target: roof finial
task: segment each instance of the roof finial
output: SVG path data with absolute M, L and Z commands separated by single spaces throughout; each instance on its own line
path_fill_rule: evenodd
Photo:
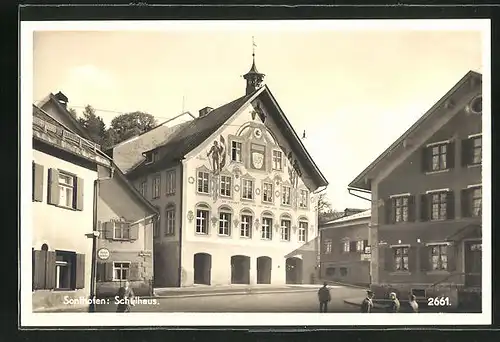
M 252 36 L 252 56 L 254 61 L 255 59 L 255 48 L 257 45 L 255 43 L 254 36 Z

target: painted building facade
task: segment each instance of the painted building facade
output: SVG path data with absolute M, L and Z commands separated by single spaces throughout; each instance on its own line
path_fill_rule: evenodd
M 155 286 L 187 286 L 195 284 L 279 284 L 308 282 L 315 271 L 316 261 L 305 264 L 302 255 L 286 256 L 317 237 L 316 190 L 329 184 L 314 163 L 267 87 L 261 85 L 263 75 L 257 72 L 254 64 L 245 77 L 247 81 L 247 95 L 215 109 L 208 107 L 202 109 L 197 119 L 184 123 L 160 145 L 144 153 L 146 159 L 127 174 L 137 188 L 159 209 L 160 219 L 155 231 Z
M 136 295 L 148 296 L 153 294 L 153 228 L 158 215 L 155 208 L 140 194 L 126 178 L 124 174 L 113 163 L 113 170 L 99 168 L 97 216 L 97 228 L 100 234 L 97 243 L 96 288 L 98 297 L 115 296 L 121 286 L 128 280 Z
M 370 232 L 372 258 L 371 267 L 372 285 L 377 297 L 386 297 L 388 291 L 397 291 L 404 297 L 411 292 L 423 299 L 438 295 L 449 296 L 452 306 L 459 306 L 466 302 L 480 304 L 482 255 L 482 95 L 482 78 L 480 74 L 470 71 L 413 126 L 349 185 L 353 189 L 371 193 L 372 209 Z
M 90 293 L 91 278 L 94 200 L 94 182 L 98 177 L 97 167 L 110 168 L 110 161 L 96 153 L 98 146 L 76 134 L 70 129 L 55 118 L 37 106 L 33 106 L 33 170 L 32 189 L 33 211 L 32 248 L 32 306 L 35 311 L 60 307 L 66 296 L 69 298 L 88 297 Z M 74 306 L 85 306 L 85 303 L 78 303 Z
M 370 275 L 370 244 L 369 237 L 370 209 L 365 211 L 346 216 L 320 225 L 320 235 L 321 245 L 320 260 L 321 280 L 330 281 L 365 286 L 371 284 Z

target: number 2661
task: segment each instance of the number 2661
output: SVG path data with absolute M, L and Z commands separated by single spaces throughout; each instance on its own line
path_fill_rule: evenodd
M 433 307 L 440 306 L 450 306 L 451 304 L 450 298 L 448 297 L 432 297 L 427 299 L 428 302 L 427 303 L 428 306 L 435 306 Z

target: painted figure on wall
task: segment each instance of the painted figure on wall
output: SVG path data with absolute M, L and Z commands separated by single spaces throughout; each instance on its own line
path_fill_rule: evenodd
M 292 152 L 290 151 L 287 156 L 288 162 L 289 160 L 289 165 L 288 169 L 290 182 L 292 185 L 292 187 L 296 189 L 298 186 L 298 181 L 302 174 L 300 167 L 297 160 L 293 158 Z
M 214 141 L 212 146 L 207 154 L 207 157 L 211 157 L 211 163 L 212 169 L 214 173 L 218 173 L 221 171 L 225 164 L 225 140 L 223 136 L 221 134 L 220 139 L 220 145 L 218 141 Z

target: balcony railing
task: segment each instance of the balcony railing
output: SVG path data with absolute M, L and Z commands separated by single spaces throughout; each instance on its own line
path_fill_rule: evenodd
M 110 165 L 110 160 L 100 155 L 99 156 L 100 145 L 85 139 L 61 127 L 55 125 L 47 121 L 33 115 L 33 135 L 40 139 L 57 146 L 63 149 L 79 155 L 87 159 L 101 163 L 101 164 Z

